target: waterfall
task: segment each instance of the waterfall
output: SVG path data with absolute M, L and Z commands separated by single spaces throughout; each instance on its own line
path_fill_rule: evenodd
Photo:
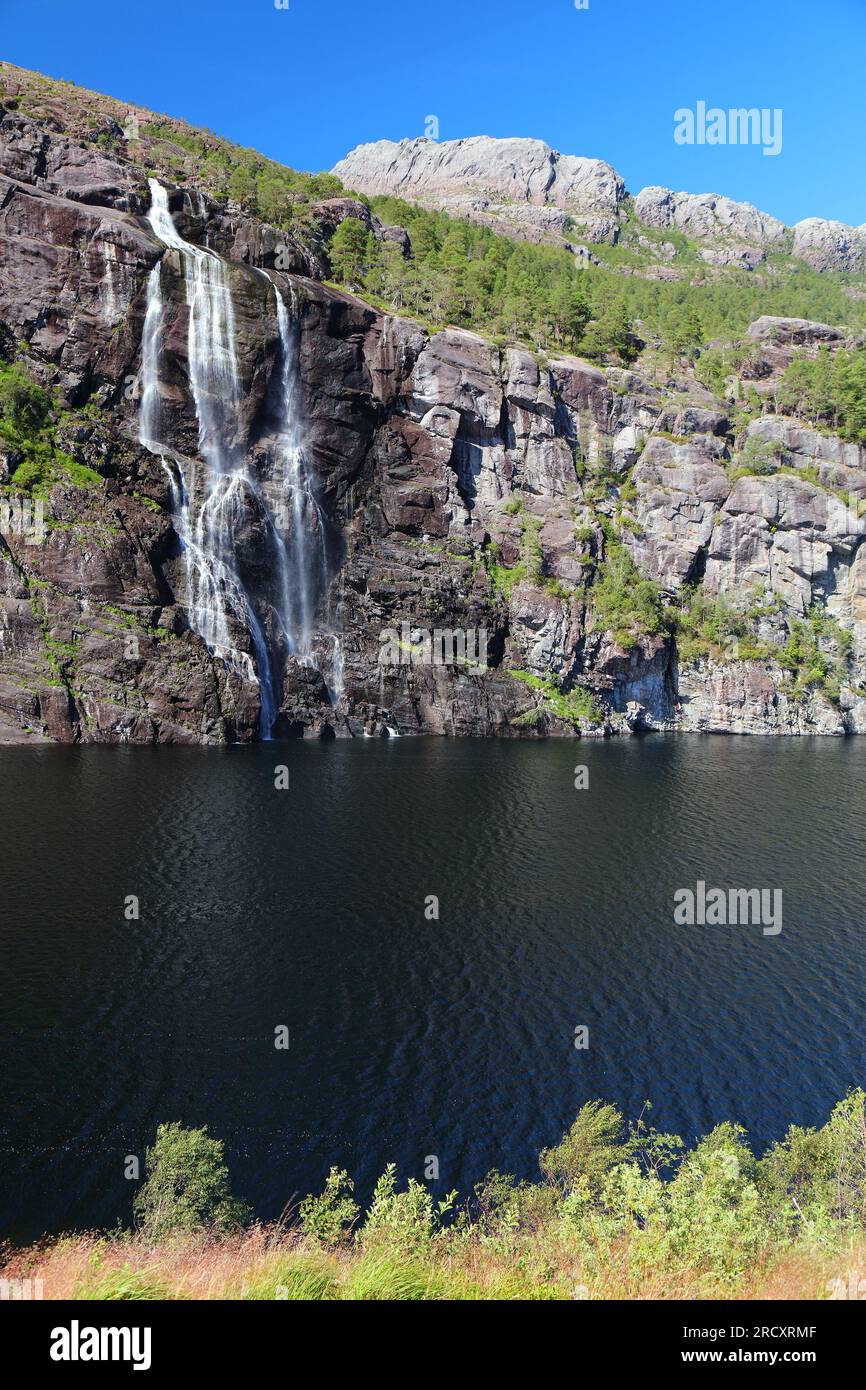
M 252 512 L 265 526 L 271 569 L 270 624 L 283 649 L 304 664 L 319 670 L 314 648 L 314 624 L 319 601 L 328 581 L 327 525 L 304 454 L 298 377 L 295 304 L 288 307 L 279 288 L 272 281 L 281 353 L 271 480 L 265 489 L 277 499 L 272 512 L 263 489 L 245 465 L 245 443 L 239 436 L 241 385 L 235 342 L 235 315 L 227 266 L 215 252 L 187 242 L 178 232 L 169 208 L 167 191 L 153 178 L 148 222 L 161 243 L 179 254 L 189 312 L 187 345 L 189 380 L 198 426 L 198 447 L 205 468 L 199 480 L 193 466 L 187 478 L 177 457 L 168 458 L 161 442 L 159 361 L 164 321 L 160 262 L 148 277 L 141 371 L 140 441 L 162 461 L 170 482 L 174 518 L 185 566 L 187 610 L 191 626 L 213 652 L 259 686 L 261 702 L 260 731 L 263 738 L 271 738 L 278 711 L 271 654 L 266 630 L 242 579 L 237 560 L 237 541 Z M 323 634 L 332 640 L 328 694 L 334 707 L 343 694 L 343 651 L 329 621 Z M 255 659 L 233 646 L 232 625 L 248 632 Z
M 142 362 L 140 380 L 139 440 L 151 452 L 159 454 L 159 414 L 160 406 L 158 365 L 162 328 L 163 308 L 161 294 L 161 262 L 157 262 L 148 278 L 146 294 L 146 310 L 142 342 Z
M 159 263 L 149 275 L 142 355 L 140 441 L 161 459 L 171 481 L 175 522 L 185 562 L 189 621 L 213 653 L 260 686 L 260 731 L 263 738 L 271 738 L 276 715 L 270 656 L 264 630 L 235 565 L 236 538 L 250 494 L 273 528 L 265 503 L 243 464 L 236 437 L 240 392 L 233 307 L 227 270 L 219 256 L 186 242 L 176 230 L 169 209 L 167 191 L 153 178 L 149 182 L 152 202 L 148 220 L 159 241 L 180 254 L 189 309 L 188 350 L 190 384 L 198 422 L 199 449 L 205 464 L 202 501 L 198 506 L 194 472 L 189 487 L 177 460 L 167 465 L 160 442 L 158 365 L 163 315 Z M 231 619 L 247 630 L 255 655 L 255 664 L 231 643 Z
M 315 495 L 311 477 L 305 461 L 296 371 L 297 354 L 292 323 L 283 297 L 275 285 L 275 304 L 281 348 L 281 388 L 280 431 L 276 449 L 277 479 L 283 497 L 277 514 L 292 538 L 287 571 L 288 587 L 284 596 L 284 613 L 290 646 L 300 660 L 312 665 L 311 647 L 312 625 L 318 598 L 325 584 L 327 568 L 325 519 Z
M 344 680 L 344 653 L 342 643 L 339 636 L 334 633 L 332 641 L 331 679 L 329 685 L 329 695 L 332 707 L 336 708 L 341 702 L 345 687 Z
M 189 307 L 188 355 L 191 386 L 198 419 L 200 451 L 214 473 L 230 472 L 237 464 L 237 447 L 228 445 L 235 432 L 240 402 L 239 376 L 235 346 L 235 327 L 234 312 L 226 266 L 216 254 L 186 242 L 176 230 L 169 208 L 167 191 L 152 178 L 149 182 L 152 199 L 148 220 L 155 234 L 164 244 L 180 253 L 185 275 L 186 298 Z
M 264 632 L 240 580 L 229 565 L 224 563 L 208 547 L 206 536 L 209 526 L 204 519 L 212 493 L 202 507 L 195 525 L 190 522 L 190 497 L 182 469 L 175 460 L 170 466 L 163 457 L 162 462 L 169 478 L 175 524 L 184 557 L 186 578 L 186 605 L 193 627 L 205 641 L 212 652 L 240 672 L 246 680 L 260 685 L 261 704 L 260 729 L 263 738 L 270 738 L 276 714 L 270 678 L 270 662 Z M 233 647 L 228 624 L 227 608 L 248 631 L 256 654 L 255 665 L 248 654 Z M 264 683 L 259 681 L 257 671 L 268 672 L 268 678 Z M 195 475 L 193 470 L 193 491 L 195 491 Z

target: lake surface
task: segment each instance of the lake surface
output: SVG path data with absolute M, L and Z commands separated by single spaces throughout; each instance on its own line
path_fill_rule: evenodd
M 0 1088 L 0 1232 L 23 1240 L 47 1231 L 130 1222 L 133 1184 L 124 1178 L 125 1155 L 142 1154 L 161 1120 L 204 1126 L 225 1140 L 235 1189 L 264 1218 L 276 1218 L 292 1195 L 320 1189 L 332 1163 L 349 1169 L 364 1197 L 388 1161 L 421 1179 L 427 1155 L 440 1159 L 439 1191 L 470 1188 L 490 1167 L 535 1176 L 539 1147 L 557 1141 L 583 1101 L 602 1096 L 634 1116 L 649 1097 L 655 1124 L 692 1139 L 726 1117 L 747 1125 L 759 1150 L 797 1124 L 819 1124 L 848 1087 L 866 1082 L 866 838 L 864 830 L 865 741 L 673 737 L 577 744 L 418 740 L 276 744 L 236 749 L 14 748 L 0 750 L 0 969 Z M 712 885 L 782 889 L 785 925 L 775 938 L 755 926 L 675 926 L 673 893 L 700 880 Z M 290 768 L 290 789 L 274 789 L 276 764 Z M 589 790 L 574 789 L 575 765 L 589 768 Z M 125 921 L 124 901 L 140 898 L 140 921 Z M 289 1028 L 289 1050 L 275 1049 L 275 1028 Z M 573 1046 L 580 1025 L 590 1028 L 588 1051 Z M 439 921 L 424 917 L 429 896 L 439 898 Z

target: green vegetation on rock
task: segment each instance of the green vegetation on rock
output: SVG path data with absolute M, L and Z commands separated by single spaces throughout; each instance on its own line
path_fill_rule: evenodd
M 194 179 L 219 200 L 232 199 L 263 220 L 287 228 L 304 217 L 308 202 L 342 195 L 344 191 L 339 179 L 328 173 L 309 174 L 272 161 L 253 149 L 239 146 L 208 131 L 199 131 L 165 117 L 143 123 L 140 133 L 157 143 L 148 147 L 148 160 L 162 172 Z M 182 156 L 172 160 L 172 151 Z
M 597 628 L 610 633 L 616 642 L 627 651 L 632 649 L 641 637 L 653 637 L 665 630 L 666 623 L 661 590 L 657 582 L 642 575 L 627 548 L 607 524 L 604 559 L 591 592 L 591 599 Z
M 852 634 L 844 628 L 823 609 L 813 605 L 805 619 L 793 620 L 788 641 L 778 653 L 779 663 L 791 678 L 795 699 L 803 699 L 813 690 L 819 691 L 836 704 L 840 698 L 842 682 L 849 674 L 853 641 Z
M 544 678 L 521 669 L 510 669 L 508 675 L 539 693 L 543 699 L 545 708 L 559 718 L 576 725 L 585 720 L 595 725 L 601 722 L 603 715 L 591 692 L 580 686 L 564 689 L 561 680 L 555 676 Z M 528 711 L 526 715 L 519 716 L 513 722 L 518 726 L 523 722 L 531 728 L 536 711 Z
M 53 484 L 61 481 L 80 487 L 96 485 L 101 482 L 100 475 L 58 448 L 56 442 L 56 412 L 52 396 L 29 376 L 18 363 L 0 364 L 0 444 L 11 460 L 9 487 L 13 492 L 25 492 L 37 497 L 47 497 Z
M 667 608 L 667 619 L 676 641 L 678 658 L 684 665 L 707 657 L 720 662 L 738 660 L 742 661 L 768 659 L 776 653 L 776 647 L 758 639 L 756 625 L 774 609 L 774 602 L 757 593 L 720 594 L 708 595 L 701 584 L 685 586 L 677 601 Z

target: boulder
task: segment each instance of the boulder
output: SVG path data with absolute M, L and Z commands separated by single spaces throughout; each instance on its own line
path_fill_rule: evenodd
M 764 315 L 751 323 L 747 330 L 747 337 L 760 342 L 768 342 L 798 347 L 814 347 L 826 344 L 841 344 L 846 337 L 842 330 L 822 323 L 796 318 L 787 318 Z

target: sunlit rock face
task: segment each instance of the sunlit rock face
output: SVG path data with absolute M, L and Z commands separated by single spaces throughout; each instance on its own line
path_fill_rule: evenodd
M 614 240 L 618 226 L 618 215 L 625 196 L 624 180 L 610 165 L 601 160 L 561 154 L 537 139 L 477 137 L 451 141 L 416 140 L 382 141 L 359 146 L 336 165 L 333 171 L 347 187 L 369 195 L 387 194 L 436 206 L 459 215 L 468 215 L 515 234 L 538 240 L 577 224 L 579 235 L 591 241 Z
M 638 217 L 649 226 L 662 230 L 675 229 L 697 240 L 726 239 L 762 245 L 784 242 L 788 230 L 779 220 L 761 212 L 752 205 L 715 194 L 694 194 L 674 191 L 662 187 L 650 186 L 642 190 L 635 199 L 635 211 Z

